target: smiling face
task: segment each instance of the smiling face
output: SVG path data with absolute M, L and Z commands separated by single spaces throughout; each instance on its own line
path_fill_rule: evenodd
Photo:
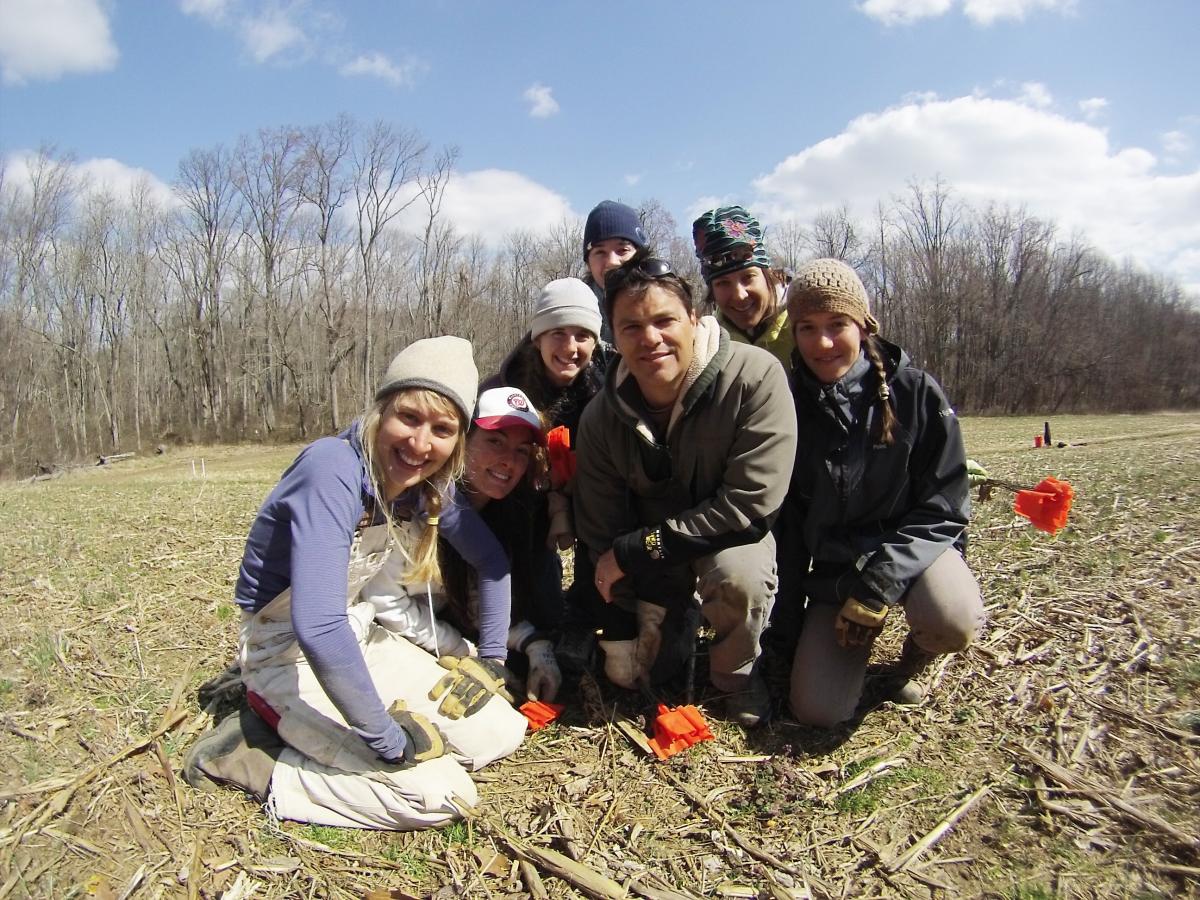
M 604 275 L 607 271 L 617 268 L 637 252 L 637 247 L 629 241 L 623 238 L 609 238 L 594 243 L 588 250 L 586 259 L 589 271 L 596 284 L 602 287 L 604 283 Z
M 392 501 L 403 492 L 436 474 L 451 456 L 460 437 L 460 422 L 448 400 L 441 409 L 423 401 L 417 392 L 402 391 L 386 405 L 381 416 L 374 443 L 374 458 L 380 472 L 385 501 Z
M 731 322 L 744 332 L 752 332 L 775 308 L 775 290 L 760 266 L 751 266 L 715 277 L 709 282 L 714 302 Z
M 493 430 L 477 426 L 468 435 L 467 448 L 466 482 L 472 505 L 479 509 L 489 501 L 503 499 L 518 485 L 528 470 L 534 454 L 535 434 L 530 427 L 516 425 Z
M 802 315 L 793 325 L 793 333 L 796 346 L 804 362 L 816 378 L 824 384 L 831 384 L 842 378 L 851 368 L 861 353 L 865 332 L 854 320 L 845 314 L 830 312 L 812 312 Z
M 657 284 L 651 284 L 642 292 L 622 291 L 613 299 L 612 310 L 614 337 L 617 347 L 647 402 L 652 406 L 661 407 L 673 402 L 678 395 L 693 357 L 693 346 L 697 320 L 694 312 L 689 312 L 680 297 L 672 291 Z
M 567 386 L 589 365 L 598 337 L 586 329 L 575 326 L 564 326 L 540 334 L 532 341 L 538 350 L 546 372 L 552 383 L 559 387 Z

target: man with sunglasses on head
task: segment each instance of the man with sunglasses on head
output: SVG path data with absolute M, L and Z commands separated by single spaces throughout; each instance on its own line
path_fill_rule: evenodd
M 726 718 L 751 728 L 770 716 L 769 695 L 756 666 L 777 585 L 774 539 L 770 530 L 785 497 L 796 448 L 796 419 L 783 366 L 765 349 L 733 342 L 713 317 L 697 317 L 690 289 L 666 261 L 640 253 L 606 275 L 605 302 L 619 356 L 610 364 L 604 389 L 586 409 L 580 425 L 575 511 L 578 534 L 596 559 L 594 582 L 604 602 L 601 645 L 608 679 L 623 688 L 644 687 L 675 674 L 655 664 L 660 648 L 691 646 L 691 636 L 679 633 L 698 597 L 701 614 L 716 633 L 709 651 L 711 683 L 726 697 Z
M 791 364 L 791 355 L 795 345 L 784 299 L 784 282 L 773 268 L 763 238 L 763 230 L 758 220 L 739 205 L 708 210 L 693 222 L 693 235 L 695 250 L 707 288 L 706 303 L 717 308 L 719 323 L 729 331 L 734 340 L 759 346 L 773 353 L 787 369 Z

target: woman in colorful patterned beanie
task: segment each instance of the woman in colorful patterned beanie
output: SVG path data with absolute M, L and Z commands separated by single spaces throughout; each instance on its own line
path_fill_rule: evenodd
M 753 344 L 772 352 L 786 367 L 790 366 L 793 341 L 786 308 L 783 301 L 784 285 L 774 270 L 763 240 L 763 231 L 759 221 L 738 205 L 709 210 L 692 223 L 695 249 L 708 290 L 705 301 L 718 309 L 717 319 L 735 341 Z

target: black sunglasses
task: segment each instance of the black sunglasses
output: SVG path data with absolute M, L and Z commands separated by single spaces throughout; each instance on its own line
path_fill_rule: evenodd
M 625 287 L 628 282 L 637 278 L 648 280 L 655 280 L 670 276 L 676 276 L 669 261 L 655 257 L 647 257 L 634 264 L 625 264 L 606 273 L 604 283 L 605 296 L 610 300 Z

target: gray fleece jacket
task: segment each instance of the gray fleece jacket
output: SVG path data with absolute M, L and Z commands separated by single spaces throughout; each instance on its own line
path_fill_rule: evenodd
M 662 566 L 682 565 L 727 548 L 757 542 L 767 534 L 784 500 L 796 452 L 796 419 L 784 368 L 772 354 L 757 347 L 737 343 L 709 316 L 697 325 L 696 360 L 663 438 L 654 434 L 638 385 L 619 356 L 610 365 L 604 391 L 587 406 L 580 424 L 575 514 L 578 535 L 595 555 L 611 549 L 627 576 Z

